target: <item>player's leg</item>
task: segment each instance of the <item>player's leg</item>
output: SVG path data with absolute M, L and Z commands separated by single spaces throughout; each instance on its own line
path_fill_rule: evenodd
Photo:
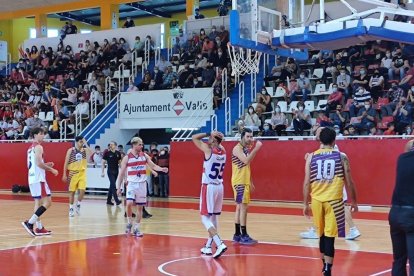
M 78 181 L 77 175 L 73 171 L 69 171 L 68 181 L 69 183 L 69 217 L 74 217 L 75 213 L 74 206 L 74 201 L 75 193 L 77 189 Z
M 23 222 L 22 223 L 23 226 L 26 230 L 31 236 L 35 236 L 36 235 L 33 225 L 38 221 L 41 216 L 51 204 L 50 196 L 51 194 L 50 190 L 46 183 L 35 183 L 29 185 L 32 196 L 34 198 L 35 202 L 35 207 L 37 207 L 30 219 Z M 41 205 L 42 190 L 50 201 L 45 201 L 45 203 Z
M 247 230 L 247 220 L 248 206 L 250 202 L 250 185 L 244 185 L 244 188 L 242 200 L 242 204 L 240 204 L 240 219 L 241 237 L 240 242 L 241 244 L 250 245 L 257 243 L 258 241 L 250 237 Z
M 361 236 L 361 234 L 359 230 L 354 223 L 352 216 L 352 214 L 349 206 L 345 206 L 345 218 L 346 222 L 349 226 L 349 231 L 348 235 L 346 235 L 345 239 L 348 240 L 353 240 Z
M 83 170 L 78 173 L 79 176 L 78 181 L 77 187 L 78 189 L 78 196 L 76 205 L 76 209 L 75 209 L 77 214 L 80 215 L 80 213 L 81 203 L 84 197 L 87 183 L 86 182 L 86 170 Z
M 233 242 L 240 242 L 241 233 L 240 228 L 240 212 L 243 195 L 244 189 L 243 185 L 233 185 L 232 187 L 233 189 L 234 197 L 236 205 L 235 216 L 235 232 L 233 238 Z M 243 192 L 242 190 L 243 188 Z
M 204 216 L 205 217 L 210 215 L 208 213 L 207 200 L 207 189 L 208 185 L 207 184 L 203 184 L 201 185 L 200 198 L 199 210 L 200 214 L 202 223 L 206 228 L 205 220 Z M 209 235 L 206 242 L 205 246 L 200 250 L 202 254 L 207 255 L 212 255 L 211 245 L 212 245 L 213 240 L 211 236 L 212 235 Z M 205 229 L 208 230 L 208 228 Z
M 221 256 L 227 249 L 227 247 L 221 239 L 218 233 L 218 221 L 217 216 L 221 214 L 224 194 L 223 185 L 209 185 L 208 194 L 208 210 L 213 214 L 209 217 L 214 227 L 209 233 L 217 247 L 217 249 L 212 258 L 217 258 Z
M 136 223 L 135 223 L 133 232 L 135 236 L 140 237 L 144 236 L 140 230 L 140 226 L 143 212 L 143 208 L 147 203 L 147 183 L 145 182 L 141 182 L 140 184 L 139 182 L 135 189 L 136 201 L 137 208 L 136 219 Z
M 406 271 L 406 267 L 408 255 L 407 246 L 408 245 L 407 241 L 406 234 L 402 226 L 402 222 L 406 220 L 406 215 L 407 209 L 397 208 L 399 207 L 392 206 L 389 215 L 390 232 L 392 244 L 393 254 L 392 275 L 407 275 Z M 410 262 L 410 270 L 412 266 Z
M 126 191 L 126 215 L 127 219 L 126 234 L 130 234 L 132 230 L 132 225 L 133 221 L 132 214 L 132 207 L 135 205 L 136 197 L 134 189 L 136 184 L 129 183 L 127 186 Z
M 323 207 L 322 203 L 316 200 L 312 199 L 311 205 L 313 217 L 313 221 L 316 229 L 316 231 L 315 235 L 320 239 L 319 242 L 319 248 L 321 256 L 321 259 L 323 263 L 323 267 L 322 270 L 324 269 L 325 265 L 325 236 L 324 234 L 325 222 L 323 214 Z

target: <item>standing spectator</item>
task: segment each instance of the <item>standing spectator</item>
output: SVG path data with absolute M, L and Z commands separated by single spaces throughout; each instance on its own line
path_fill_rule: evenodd
M 97 145 L 96 144 L 94 153 L 91 155 L 90 160 L 93 164 L 95 168 L 100 168 L 102 166 L 103 154 L 99 145 Z
M 200 13 L 199 8 L 196 8 L 195 10 L 195 14 L 194 18 L 197 19 L 203 19 L 206 17 Z
M 76 34 L 78 30 L 76 26 L 72 24 L 74 23 L 71 21 L 69 21 L 66 29 L 66 34 L 68 35 L 72 34 Z
M 160 172 L 158 173 L 159 181 L 159 193 L 160 197 L 168 197 L 169 195 L 169 173 L 167 172 Z M 158 156 L 158 165 L 161 167 L 169 168 L 169 156 L 168 147 L 164 147 L 160 152 Z
M 381 97 L 384 86 L 384 80 L 383 76 L 381 76 L 378 69 L 375 69 L 374 73 L 371 77 L 369 82 L 369 86 L 372 98 L 373 98 L 374 102 L 377 102 L 379 97 Z
M 128 16 L 125 22 L 124 23 L 122 28 L 126 28 L 135 27 L 135 23 L 134 22 L 131 18 L 131 17 Z
M 287 125 L 286 121 L 286 117 L 284 113 L 281 112 L 281 109 L 279 105 L 278 104 L 275 108 L 271 118 L 271 123 L 273 130 L 275 130 L 277 135 L 279 136 L 283 135 L 282 134 L 286 129 L 286 125 Z
M 121 204 L 121 200 L 118 199 L 116 188 L 116 181 L 118 177 L 119 171 L 119 164 L 122 159 L 120 152 L 116 150 L 117 143 L 115 141 L 111 141 L 109 145 L 109 150 L 104 153 L 102 160 L 102 170 L 101 177 L 104 177 L 105 164 L 108 163 L 107 173 L 110 183 L 106 205 L 115 205 L 112 201 L 112 197 L 114 198 L 116 205 Z

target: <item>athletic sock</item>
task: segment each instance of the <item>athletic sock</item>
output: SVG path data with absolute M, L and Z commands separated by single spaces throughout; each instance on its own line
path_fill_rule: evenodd
M 81 205 L 81 201 L 77 201 L 77 206 L 80 206 Z
M 70 209 L 73 209 L 73 204 L 70 204 Z
M 222 242 L 219 236 L 217 235 L 219 234 L 217 234 L 212 237 L 212 238 L 217 247 L 220 245 L 221 245 Z
M 37 220 L 36 223 L 36 225 L 38 229 L 42 229 L 43 227 L 43 226 L 40 220 Z
M 211 248 L 212 242 L 213 242 L 213 238 L 211 237 L 209 237 L 205 245 L 206 248 Z
M 28 223 L 33 225 L 34 224 L 35 224 L 38 219 L 38 216 L 35 214 L 34 213 L 30 219 L 29 219 Z
M 248 235 L 247 232 L 247 226 L 241 226 L 241 232 L 242 236 L 247 236 Z
M 240 228 L 240 224 L 236 223 L 235 223 L 235 234 L 236 236 L 240 236 L 241 235 Z
M 127 217 L 127 221 L 129 225 L 130 223 L 131 225 L 132 217 Z

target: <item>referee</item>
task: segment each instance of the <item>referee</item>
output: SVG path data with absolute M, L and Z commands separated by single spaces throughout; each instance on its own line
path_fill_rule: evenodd
M 410 268 L 410 275 L 414 275 L 414 184 L 414 151 L 409 151 L 400 155 L 397 163 L 396 182 L 392 198 L 392 206 L 389 215 L 390 232 L 393 250 L 392 276 L 403 275 L 407 275 L 406 266 L 408 257 Z
M 102 171 L 101 176 L 104 177 L 105 163 L 109 164 L 108 165 L 107 173 L 110 183 L 107 199 L 107 205 L 115 205 L 112 201 L 112 196 L 116 204 L 120 206 L 121 202 L 118 198 L 116 188 L 116 181 L 118 177 L 119 169 L 119 164 L 122 158 L 120 152 L 116 148 L 118 143 L 111 141 L 109 145 L 109 150 L 105 152 L 102 161 Z

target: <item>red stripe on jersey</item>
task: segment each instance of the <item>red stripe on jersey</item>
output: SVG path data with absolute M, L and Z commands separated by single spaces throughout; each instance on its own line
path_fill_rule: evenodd
M 227 154 L 226 153 L 224 149 L 223 147 L 223 149 L 217 148 L 212 148 L 212 154 L 223 155 Z
M 140 175 L 146 175 L 146 170 L 139 170 L 137 171 L 133 170 L 135 171 L 130 171 L 128 172 L 128 176 L 134 176 L 139 174 Z
M 208 216 L 207 203 L 207 186 L 209 185 L 205 185 L 203 184 L 201 188 L 200 205 L 200 214 Z
M 145 165 L 146 163 L 146 161 L 137 161 L 133 162 L 128 162 L 127 165 L 129 167 L 134 166 Z
M 137 155 L 139 156 L 135 156 L 132 152 L 128 153 L 128 157 L 129 159 L 134 158 L 136 159 L 140 157 L 144 156 L 144 154 L 145 153 L 141 152 Z

